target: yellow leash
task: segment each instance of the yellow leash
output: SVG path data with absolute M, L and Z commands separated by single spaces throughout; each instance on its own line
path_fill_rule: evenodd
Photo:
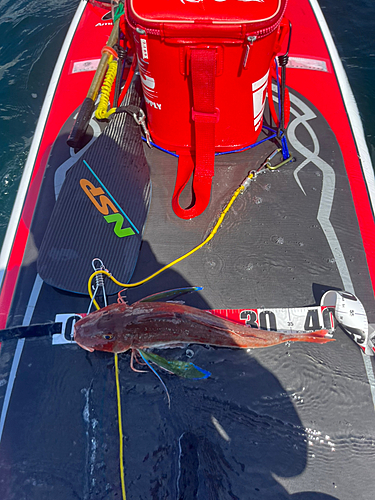
M 108 67 L 106 75 L 104 81 L 102 85 L 99 103 L 97 108 L 95 112 L 95 117 L 100 120 L 108 119 L 110 115 L 116 111 L 116 108 L 111 108 L 108 112 L 108 105 L 110 97 L 112 86 L 116 77 L 117 67 L 118 64 L 116 60 L 113 60 L 113 56 L 111 55 L 108 62 Z

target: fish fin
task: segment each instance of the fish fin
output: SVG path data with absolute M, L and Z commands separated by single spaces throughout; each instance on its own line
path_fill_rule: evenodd
M 159 301 L 165 299 L 170 299 L 184 294 L 198 291 L 202 290 L 202 287 L 185 287 L 187 288 L 174 289 L 161 292 L 148 296 L 138 301 L 139 302 L 152 302 Z
M 197 366 L 193 362 L 188 362 L 172 360 L 168 360 L 160 356 L 153 353 L 142 351 L 143 356 L 148 360 L 154 363 L 169 372 L 184 378 L 195 380 L 208 378 L 211 374 L 211 373 Z
M 147 356 L 145 352 L 141 350 L 138 350 L 138 351 L 140 355 L 147 365 L 160 381 L 166 393 L 168 400 L 168 404 L 170 410 L 171 402 L 169 392 L 164 382 L 160 376 L 152 366 L 146 358 Z

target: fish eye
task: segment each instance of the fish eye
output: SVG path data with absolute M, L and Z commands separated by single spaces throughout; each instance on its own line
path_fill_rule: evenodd
M 112 340 L 114 337 L 114 335 L 110 333 L 105 333 L 107 334 L 103 334 L 103 338 L 106 340 Z

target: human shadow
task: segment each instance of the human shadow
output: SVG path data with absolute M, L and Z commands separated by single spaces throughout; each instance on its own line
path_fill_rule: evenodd
M 308 457 L 307 434 L 290 397 L 275 375 L 261 365 L 253 355 L 243 350 L 221 348 L 192 344 L 187 347 L 157 351 L 161 356 L 176 360 L 189 361 L 213 373 L 208 380 L 185 380 L 169 374 L 161 374 L 171 396 L 171 408 L 169 409 L 161 386 L 152 374 L 134 374 L 129 368 L 127 355 L 123 355 L 121 361 L 122 370 L 127 371 L 125 386 L 127 439 L 126 444 L 126 456 L 131 457 L 126 466 L 126 473 L 129 478 L 128 492 L 142 498 L 175 498 L 179 500 L 216 500 L 227 499 L 328 500 L 336 497 L 313 491 L 289 494 L 277 478 L 290 478 L 300 475 L 306 468 Z M 169 270 L 142 286 L 127 291 L 127 300 L 132 303 L 147 295 L 168 289 L 200 285 L 200 283 L 191 283 L 174 270 Z M 161 268 L 148 242 L 143 241 L 133 281 L 137 281 Z M 204 309 L 210 309 L 203 292 L 180 297 L 188 305 Z M 175 335 L 179 334 L 177 325 Z

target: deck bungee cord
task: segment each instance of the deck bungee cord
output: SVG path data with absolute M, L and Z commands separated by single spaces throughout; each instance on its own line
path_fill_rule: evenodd
M 124 13 L 124 5 L 120 2 L 115 12 L 113 12 L 113 27 L 107 43 L 102 49 L 100 61 L 95 73 L 86 97 L 82 104 L 72 129 L 67 140 L 68 146 L 75 148 L 79 147 L 88 127 L 89 122 L 94 110 L 95 104 L 101 85 L 106 74 L 108 75 L 107 68 L 109 60 L 118 57 L 118 53 L 114 50 L 114 46 L 119 43 L 120 33 L 120 21 L 121 17 Z M 117 63 L 113 81 L 116 76 L 117 68 Z M 110 75 L 112 75 L 112 65 Z
M 119 24 L 119 18 L 114 23 L 112 31 L 106 46 L 103 48 L 101 58 L 86 97 L 82 104 L 72 130 L 67 140 L 68 146 L 75 148 L 79 147 L 81 141 L 85 134 L 91 117 L 94 110 L 95 104 L 102 82 L 107 70 L 107 64 L 110 57 L 113 53 L 113 46 L 118 42 Z

